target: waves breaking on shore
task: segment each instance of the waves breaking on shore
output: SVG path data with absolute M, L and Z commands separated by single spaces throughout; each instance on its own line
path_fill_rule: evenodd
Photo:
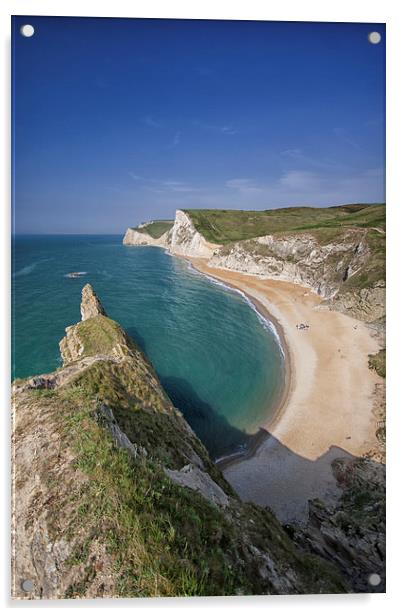
M 255 313 L 257 316 L 264 329 L 273 334 L 280 350 L 283 358 L 286 356 L 281 337 L 274 323 L 262 314 L 247 294 L 241 290 L 233 286 L 226 284 L 210 275 L 200 271 L 196 268 L 195 268 L 191 262 L 187 262 L 188 268 L 197 275 L 205 277 L 214 284 L 224 288 L 229 291 L 240 295 Z

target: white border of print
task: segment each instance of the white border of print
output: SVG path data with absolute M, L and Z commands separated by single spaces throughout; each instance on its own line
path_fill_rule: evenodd
M 1 80 L 6 96 L 2 98 L 0 115 L 3 135 L 0 185 L 3 189 L 1 260 L 2 301 L 0 374 L 3 381 L 2 451 L 1 458 L 5 464 L 1 477 L 1 512 L 2 516 L 0 576 L 2 605 L 6 609 L 15 609 L 18 613 L 23 609 L 64 609 L 67 615 L 77 608 L 90 608 L 105 609 L 107 614 L 118 608 L 140 611 L 163 610 L 165 615 L 190 610 L 195 614 L 210 610 L 214 611 L 230 609 L 232 615 L 243 614 L 245 609 L 265 615 L 269 609 L 277 610 L 286 615 L 297 611 L 300 616 L 325 613 L 329 616 L 340 612 L 377 616 L 379 610 L 392 610 L 399 603 L 401 536 L 398 515 L 402 508 L 398 486 L 400 482 L 400 470 L 397 465 L 398 439 L 402 433 L 402 416 L 397 387 L 402 344 L 401 331 L 397 321 L 401 311 L 398 301 L 398 264 L 402 263 L 401 253 L 402 205 L 398 191 L 402 166 L 401 153 L 402 133 L 398 110 L 402 109 L 402 89 L 398 61 L 402 56 L 402 46 L 400 10 L 394 0 L 338 0 L 330 3 L 317 0 L 283 0 L 277 3 L 251 0 L 241 2 L 234 0 L 205 0 L 199 3 L 174 0 L 141 2 L 117 0 L 110 2 L 83 0 L 37 0 L 33 3 L 27 0 L 4 0 L 1 6 L 2 51 Z M 387 220 L 388 226 L 387 261 L 388 292 L 387 311 L 388 330 L 387 361 L 388 416 L 387 420 L 388 484 L 388 540 L 387 595 L 257 597 L 174 599 L 60 601 L 28 602 L 12 602 L 9 598 L 9 545 L 10 541 L 9 480 L 9 401 L 10 361 L 9 344 L 10 322 L 10 287 L 9 282 L 10 254 L 10 20 L 10 14 L 78 16 L 141 17 L 283 20 L 296 21 L 387 22 Z

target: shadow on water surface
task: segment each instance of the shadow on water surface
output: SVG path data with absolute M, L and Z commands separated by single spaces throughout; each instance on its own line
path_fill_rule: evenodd
M 225 456 L 229 456 L 237 452 L 241 454 L 255 448 L 255 442 L 260 440 L 262 434 L 261 430 L 257 435 L 250 435 L 231 425 L 226 418 L 215 411 L 212 406 L 200 398 L 190 383 L 184 378 L 172 376 L 166 377 L 158 375 L 162 386 L 175 406 L 181 411 L 189 424 L 205 446 L 211 456 L 215 460 Z M 134 326 L 129 326 L 125 331 L 147 357 L 147 346 L 145 340 Z
M 135 327 L 131 326 L 125 329 L 126 332 L 129 336 L 137 345 L 143 353 L 147 356 L 147 352 L 145 340 L 138 331 Z
M 160 377 L 161 383 L 173 403 L 183 414 L 187 421 L 215 460 L 219 458 L 248 448 L 255 439 L 255 435 L 249 435 L 231 425 L 226 418 L 219 414 L 207 403 L 201 399 L 191 385 L 185 379 L 176 377 Z

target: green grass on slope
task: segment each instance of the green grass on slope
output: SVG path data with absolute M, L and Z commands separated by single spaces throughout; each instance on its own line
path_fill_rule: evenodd
M 370 229 L 365 237 L 370 249 L 370 257 L 364 268 L 346 281 L 341 289 L 345 292 L 355 289 L 357 290 L 371 287 L 380 281 L 385 281 L 386 273 L 386 262 L 385 258 L 386 244 L 385 234 L 382 233 L 375 229 Z
M 84 596 L 96 573 L 88 557 L 92 543 L 99 543 L 104 546 L 113 563 L 114 595 L 122 597 L 166 596 L 185 595 L 221 594 L 233 592 L 234 585 L 242 584 L 242 576 L 233 575 L 229 563 L 225 561 L 222 546 L 226 544 L 230 551 L 236 552 L 235 539 L 229 531 L 228 526 L 220 512 L 197 494 L 176 486 L 164 474 L 160 467 L 147 458 L 132 459 L 126 451 L 116 448 L 108 432 L 95 420 L 93 403 L 82 386 L 59 392 L 46 392 L 46 401 L 59 410 L 58 428 L 62 433 L 63 446 L 72 449 L 76 457 L 73 466 L 87 478 L 77 491 L 72 490 L 70 498 L 76 505 L 76 516 L 71 519 L 68 536 L 77 540 L 74 552 L 70 559 L 70 566 L 79 565 L 84 573 L 74 580 L 67 591 L 67 597 Z M 58 514 L 64 503 L 58 503 L 54 487 L 52 493 L 53 508 L 48 521 L 57 536 Z M 53 485 L 50 471 L 49 482 Z
M 177 486 L 166 477 L 161 466 L 152 455 L 131 458 L 127 452 L 115 446 L 109 433 L 96 418 L 97 402 L 82 384 L 57 391 L 44 390 L 31 393 L 43 405 L 50 407 L 63 447 L 74 453 L 73 467 L 83 479 L 76 488 L 70 468 L 65 468 L 65 480 L 72 484 L 68 495 L 69 505 L 77 514 L 70 519 L 66 538 L 75 542 L 74 551 L 69 560 L 69 567 L 77 568 L 66 594 L 68 598 L 84 596 L 96 576 L 96 569 L 89 556 L 93 545 L 105 546 L 106 553 L 111 561 L 114 595 L 122 597 L 260 594 L 271 590 L 269 579 L 262 581 L 255 569 L 264 563 L 250 557 L 249 544 L 270 552 L 283 569 L 295 568 L 299 573 L 300 592 L 344 592 L 345 588 L 334 568 L 319 559 L 297 551 L 273 515 L 252 504 L 242 504 L 234 518 L 224 513 L 193 491 Z M 58 501 L 58 479 L 49 465 L 47 481 L 52 506 L 47 513 L 47 521 L 54 540 L 58 538 L 59 515 L 67 503 Z M 159 430 L 159 439 L 165 435 Z M 134 413 L 133 421 L 140 418 Z
M 137 227 L 133 228 L 136 232 L 145 233 L 149 234 L 153 239 L 158 239 L 166 232 L 172 228 L 174 221 L 154 221 L 140 228 Z
M 82 356 L 90 356 L 100 354 L 104 355 L 110 353 L 114 347 L 118 344 L 130 346 L 134 348 L 132 342 L 121 327 L 113 320 L 103 315 L 99 315 L 80 322 L 74 326 L 77 335 L 83 347 Z
M 324 229 L 323 240 L 327 230 L 334 233 L 338 228 L 355 226 L 362 228 L 372 227 L 384 230 L 385 226 L 385 204 L 368 205 L 364 204 L 355 204 L 326 208 L 296 207 L 259 211 L 229 210 L 185 210 L 190 216 L 197 230 L 210 242 L 224 244 L 269 234 L 278 234 L 302 231 L 313 231 L 319 237 L 319 230 Z
M 169 468 L 180 468 L 189 462 L 192 450 L 203 460 L 204 467 L 225 492 L 232 494 L 232 490 L 216 467 L 211 461 L 205 448 L 192 432 L 183 429 L 183 420 L 176 411 L 154 375 L 151 367 L 143 359 L 133 358 L 116 364 L 109 361 L 100 361 L 82 371 L 74 381 L 74 386 L 83 389 L 90 398 L 104 400 L 112 409 L 116 420 L 123 431 L 133 443 L 138 443 Z
M 261 567 L 267 567 L 263 554 L 268 554 L 274 562 L 278 577 L 294 572 L 293 592 L 345 592 L 345 584 L 334 567 L 322 560 L 299 551 L 271 512 L 239 501 L 217 467 L 212 464 L 204 447 L 173 406 L 161 387 L 151 366 L 118 324 L 102 315 L 77 324 L 75 333 L 87 353 L 107 354 L 124 344 L 131 350 L 117 360 L 102 359 L 82 370 L 63 386 L 55 390 L 36 390 L 26 394 L 35 408 L 33 415 L 39 422 L 45 416 L 57 446 L 52 455 L 46 455 L 40 477 L 49 507 L 39 510 L 45 515 L 51 542 L 66 538 L 73 550 L 63 570 L 68 580 L 67 597 L 112 595 L 122 597 L 258 594 L 275 592 L 270 572 L 265 579 L 259 573 Z M 194 491 L 176 485 L 165 475 L 164 468 L 180 469 L 195 457 L 199 457 L 204 469 L 232 500 L 224 512 Z M 112 411 L 116 423 L 138 449 L 138 455 L 132 456 L 115 445 L 102 409 L 104 404 Z M 21 430 L 32 430 L 30 423 L 21 425 Z M 106 574 L 99 579 L 98 573 L 104 565 Z M 64 469 L 61 482 L 60 463 Z

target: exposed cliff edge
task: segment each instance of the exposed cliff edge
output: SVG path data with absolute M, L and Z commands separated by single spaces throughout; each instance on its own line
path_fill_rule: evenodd
M 107 316 L 101 303 L 99 299 L 94 292 L 92 287 L 90 284 L 86 284 L 82 290 L 82 299 L 80 307 L 81 317 L 82 321 L 95 317 L 100 315 Z
M 60 346 L 64 366 L 52 373 L 13 382 L 13 434 L 12 595 L 18 598 L 104 597 L 342 592 L 354 587 L 335 565 L 298 547 L 271 512 L 239 500 L 184 419 L 165 394 L 152 367 L 135 344 L 118 324 L 108 317 L 90 285 L 85 285 L 81 305 L 82 321 L 68 328 Z
M 219 245 L 213 244 L 207 241 L 196 229 L 189 214 L 181 210 L 177 210 L 174 224 L 172 230 L 170 245 L 170 250 L 173 254 L 186 256 L 205 257 L 211 257 L 215 250 L 219 249 Z
M 302 233 L 277 236 L 264 236 L 231 244 L 216 252 L 208 264 L 213 267 L 228 269 L 261 277 L 295 283 L 309 288 L 322 297 L 328 307 L 344 312 L 361 320 L 370 322 L 382 318 L 385 313 L 385 278 L 373 281 L 373 284 L 353 284 L 369 265 L 371 253 L 366 230 L 358 229 L 348 229 L 340 231 L 332 241 L 321 243 L 312 234 Z
M 136 230 L 132 228 L 128 228 L 124 236 L 123 240 L 123 244 L 126 245 L 149 246 L 168 247 L 170 244 L 170 234 L 168 231 L 163 234 L 157 238 L 152 237 L 151 235 L 145 232 L 141 232 Z
M 232 270 L 264 278 L 282 280 L 306 286 L 321 296 L 328 308 L 343 312 L 381 328 L 385 315 L 385 205 L 362 205 L 327 208 L 286 208 L 281 210 L 251 211 L 217 210 L 177 210 L 174 225 L 158 241 L 128 229 L 123 243 L 135 245 L 161 245 L 176 255 L 207 258 L 209 266 Z
M 359 458 L 353 459 L 339 458 L 333 461 L 333 472 L 343 492 L 340 502 L 334 507 L 327 507 L 319 500 L 309 501 L 309 518 L 307 526 L 302 529 L 288 527 L 288 531 L 292 539 L 305 550 L 331 560 L 352 581 L 355 592 L 365 592 L 373 574 L 377 577 L 371 588 L 372 592 L 385 592 L 386 587 L 385 564 L 385 514 L 385 466 L 367 458 Z
M 218 246 L 207 242 L 204 238 L 195 228 L 189 215 L 181 210 L 177 210 L 174 222 L 172 222 L 171 227 L 158 237 L 153 237 L 150 233 L 155 225 L 155 220 L 148 223 L 144 223 L 136 228 L 128 228 L 123 239 L 123 244 L 128 245 L 148 245 L 168 248 L 174 254 L 186 256 L 208 257 L 212 256 L 213 252 Z

